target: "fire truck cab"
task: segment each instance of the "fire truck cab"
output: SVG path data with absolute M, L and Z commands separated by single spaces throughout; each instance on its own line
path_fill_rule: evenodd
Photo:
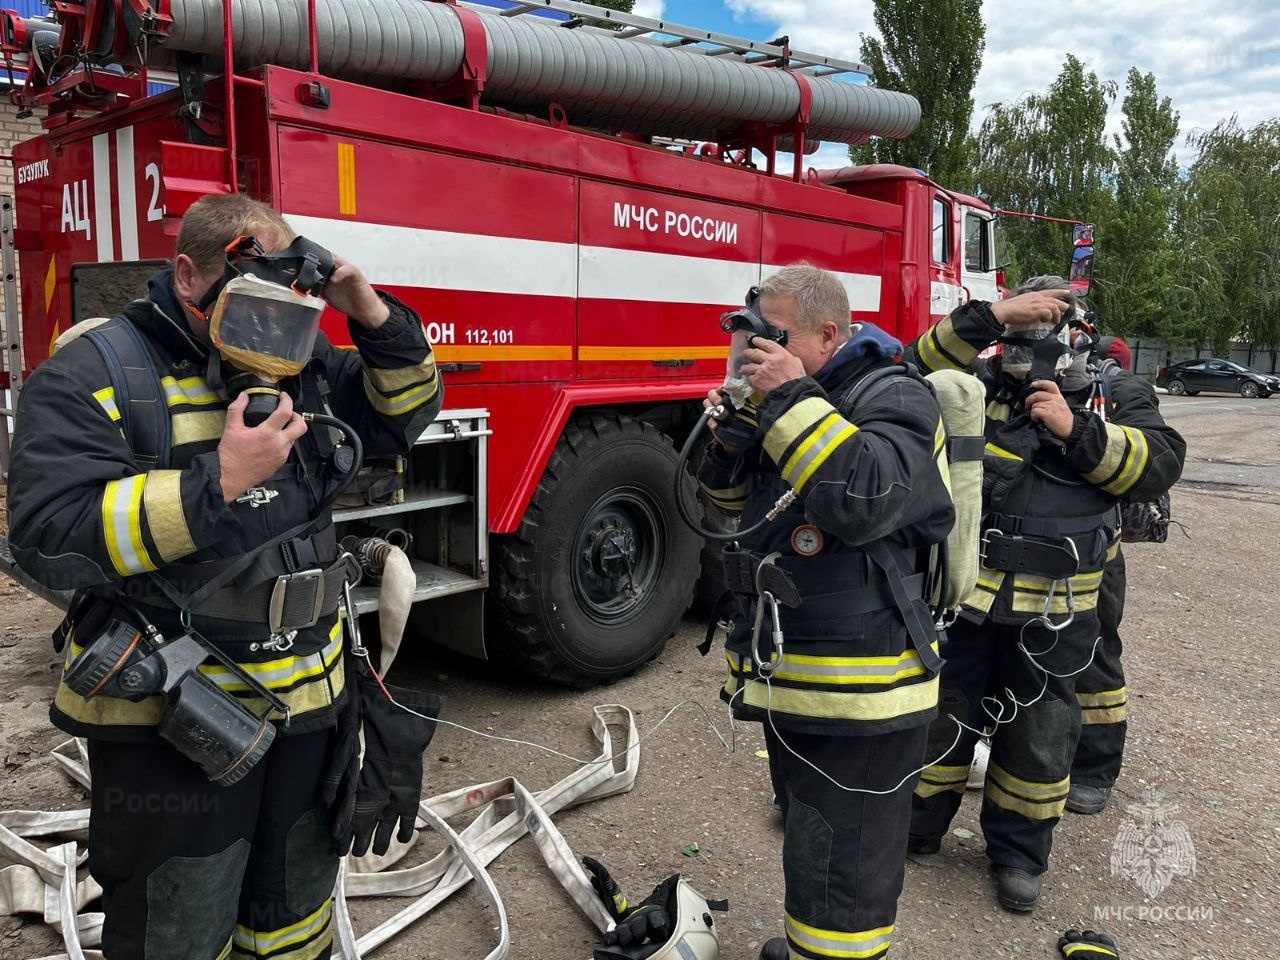
M 466 653 L 521 665 L 562 684 L 587 685 L 631 672 L 656 655 L 689 608 L 703 565 L 717 559 L 678 518 L 673 481 L 678 448 L 696 422 L 707 390 L 722 384 L 728 345 L 717 320 L 770 271 L 803 260 L 837 273 L 850 295 L 851 322 L 875 322 L 906 341 L 963 301 L 995 298 L 994 213 L 980 200 L 946 190 L 919 171 L 885 165 L 816 171 L 802 165 L 807 119 L 802 110 L 785 123 L 729 125 L 720 141 L 699 143 L 576 125 L 574 114 L 553 101 L 541 117 L 492 105 L 470 54 L 452 83 L 391 90 L 376 82 L 328 75 L 320 64 L 313 18 L 310 64 L 213 65 L 179 66 L 177 89 L 147 97 L 124 81 L 156 78 L 119 53 L 120 74 L 52 77 L 32 65 L 22 102 L 50 109 L 47 134 L 15 147 L 16 198 L 5 212 L 6 265 L 15 252 L 20 266 L 21 315 L 10 267 L 5 336 L 21 345 L 7 354 L 3 385 L 16 393 L 62 330 L 144 294 L 146 277 L 172 257 L 177 222 L 195 198 L 241 189 L 281 210 L 298 232 L 346 257 L 422 315 L 445 385 L 445 409 L 404 461 L 368 465 L 390 479 L 383 494 L 334 512 L 343 534 L 390 537 L 406 545 L 417 576 L 412 630 Z M 715 38 L 746 70 L 794 71 L 801 92 L 825 75 L 858 67 L 762 44 Z M 621 24 L 608 43 L 637 44 L 699 31 L 561 0 L 541 6 Z M 28 34 L 62 29 L 58 42 L 85 45 L 88 26 L 63 10 L 59 20 L 23 25 Z M 499 12 L 459 7 L 465 43 L 481 46 Z M 9 60 L 34 57 L 11 20 L 5 33 Z M 794 170 L 781 173 L 776 161 L 780 146 L 797 148 Z M 377 608 L 376 587 L 356 591 L 362 613 Z M 346 342 L 345 325 L 335 316 L 325 330 L 336 344 Z M 683 496 L 697 498 L 692 476 L 683 477 Z M 113 0 L 160 14 L 143 0 Z

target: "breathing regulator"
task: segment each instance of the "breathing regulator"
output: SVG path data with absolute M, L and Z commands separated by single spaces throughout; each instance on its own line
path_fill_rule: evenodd
M 786 494 L 763 519 L 748 529 L 725 534 L 707 529 L 691 515 L 685 502 L 682 480 L 694 448 L 712 418 L 718 422 L 716 434 L 727 447 L 747 449 L 756 443 L 756 428 L 754 422 L 738 414 L 761 399 L 741 371 L 748 361 L 746 354 L 760 337 L 786 347 L 789 333 L 766 321 L 760 310 L 761 289 L 754 285 L 748 292 L 743 307 L 723 314 L 720 321 L 721 328 L 731 339 L 724 385 L 720 389 L 721 403 L 705 410 L 683 444 L 674 476 L 675 501 L 682 521 L 701 536 L 714 541 L 731 542 L 755 533 L 771 522 L 795 500 L 794 492 Z

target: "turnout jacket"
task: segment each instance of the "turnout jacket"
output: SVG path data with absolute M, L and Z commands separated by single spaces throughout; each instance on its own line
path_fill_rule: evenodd
M 166 469 L 143 469 L 125 438 L 111 378 L 98 349 L 83 336 L 67 343 L 36 370 L 22 393 L 14 441 L 9 493 L 10 537 L 16 561 L 31 577 L 53 589 L 88 591 L 105 602 L 122 595 L 136 604 L 168 636 L 179 635 L 178 612 L 148 576 L 153 570 L 185 593 L 208 581 L 227 563 L 313 517 L 334 476 L 328 462 L 333 443 L 326 428 L 313 424 L 278 473 L 261 484 L 262 502 L 223 502 L 217 449 L 225 422 L 225 403 L 205 381 L 209 349 L 192 338 L 168 270 L 150 280 L 148 298 L 130 303 L 112 323 L 131 323 L 146 341 L 160 374 L 171 421 L 170 463 Z M 419 316 L 391 296 L 379 293 L 391 314 L 376 331 L 348 322 L 354 350 L 337 350 L 319 333 L 310 364 L 299 377 L 282 382 L 299 411 L 330 412 L 356 429 L 368 458 L 405 453 L 440 408 L 443 393 Z M 271 634 L 264 621 L 195 615 L 192 625 L 286 702 L 292 714 L 288 732 L 299 733 L 333 724 L 333 707 L 344 689 L 341 628 L 336 609 L 326 609 L 316 625 L 298 631 L 291 643 L 262 647 Z M 124 739 L 150 739 L 163 706 L 159 696 L 136 703 L 107 696 L 81 699 L 63 682 L 50 709 L 54 723 L 71 734 Z M 306 543 L 295 544 L 296 566 L 331 568 L 338 556 L 331 515 L 324 515 Z M 280 548 L 271 548 L 234 582 L 236 590 L 259 588 L 283 571 Z M 255 711 L 264 706 L 224 666 L 207 662 L 200 670 Z M 92 638 L 73 635 L 67 645 L 68 664 Z
M 1110 421 L 1090 411 L 1091 378 L 1078 387 L 1070 378 L 1063 383 L 1062 394 L 1077 417 L 1071 435 L 1063 442 L 1032 420 L 1012 391 L 1017 387 L 999 373 L 998 360 L 988 364 L 977 356 L 1004 332 L 986 303 L 975 301 L 959 308 L 921 335 L 908 349 L 907 356 L 928 372 L 946 368 L 975 372 L 987 387 L 984 470 L 983 529 L 1072 539 L 1080 559 L 1079 572 L 1065 584 L 1031 570 L 1007 571 L 983 564 L 975 590 L 964 603 L 965 616 L 980 621 L 989 617 L 998 623 L 1024 623 L 1046 612 L 1060 616 L 1068 613 L 1068 588 L 1077 611 L 1095 610 L 1104 566 L 1119 550 L 1119 513 L 1115 509 L 1122 499 L 1153 500 L 1165 493 L 1182 474 L 1186 442 L 1161 417 L 1153 388 L 1126 372 L 1112 377 Z
M 729 455 L 717 441 L 710 444 L 698 475 L 703 491 L 718 507 L 740 515 L 741 530 L 759 521 L 789 488 L 799 494 L 795 503 L 758 533 L 739 540 L 753 563 L 777 552 L 777 565 L 792 578 L 802 603 L 779 609 L 784 650 L 768 685 L 759 676 L 752 647 L 752 625 L 759 601 L 747 583 L 727 581 L 737 600 L 734 624 L 727 643 L 728 678 L 721 695 L 743 719 L 764 719 L 768 711 L 777 725 L 805 732 L 863 735 L 918 726 L 931 720 L 937 705 L 937 643 L 922 596 L 928 549 L 946 538 L 955 518 L 940 456 L 944 440 L 939 409 L 926 382 L 901 374 L 885 377 L 851 402 L 848 395 L 865 375 L 896 360 L 902 345 L 874 326 L 865 323 L 816 376 L 798 379 L 769 392 L 758 409 L 758 444 L 740 455 Z M 924 620 L 924 659 L 892 597 L 891 576 L 911 595 L 906 605 Z M 766 661 L 775 654 L 767 611 L 761 631 L 759 657 Z M 895 569 L 887 570 L 868 550 Z

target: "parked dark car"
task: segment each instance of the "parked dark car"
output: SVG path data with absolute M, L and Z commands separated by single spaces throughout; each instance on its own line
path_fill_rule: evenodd
M 1234 393 L 1246 398 L 1264 398 L 1275 392 L 1280 392 L 1280 376 L 1253 371 L 1232 361 L 1216 359 L 1201 359 L 1184 361 L 1159 369 L 1156 380 L 1156 386 L 1166 388 L 1171 395 L 1196 395 L 1202 391 L 1228 393 Z

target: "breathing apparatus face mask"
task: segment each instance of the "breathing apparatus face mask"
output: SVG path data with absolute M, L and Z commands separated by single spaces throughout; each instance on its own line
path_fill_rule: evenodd
M 310 360 L 326 303 L 318 295 L 335 269 L 330 252 L 301 236 L 282 251 L 267 255 L 254 237 L 241 237 L 228 247 L 224 280 L 213 288 L 198 307 L 208 317 L 210 338 L 220 360 L 218 375 L 209 379 L 222 386 L 228 402 L 244 391 L 251 394 L 244 421 L 253 426 L 265 419 L 278 406 L 279 381 L 299 374 Z
M 788 333 L 765 320 L 760 310 L 760 288 L 753 286 L 748 292 L 744 307 L 724 314 L 721 318 L 721 329 L 731 337 L 724 388 L 721 392 L 726 395 L 735 408 L 741 409 L 753 393 L 753 389 L 742 373 L 742 368 L 748 361 L 745 353 L 753 347 L 756 338 L 765 338 L 785 347 L 788 341 Z
M 1004 374 L 1014 380 L 1027 384 L 1040 380 L 1056 380 L 1072 363 L 1074 356 L 1070 344 L 1067 323 L 1063 320 L 1056 324 L 1045 324 L 1022 328 L 998 339 L 1001 345 L 1001 368 Z

